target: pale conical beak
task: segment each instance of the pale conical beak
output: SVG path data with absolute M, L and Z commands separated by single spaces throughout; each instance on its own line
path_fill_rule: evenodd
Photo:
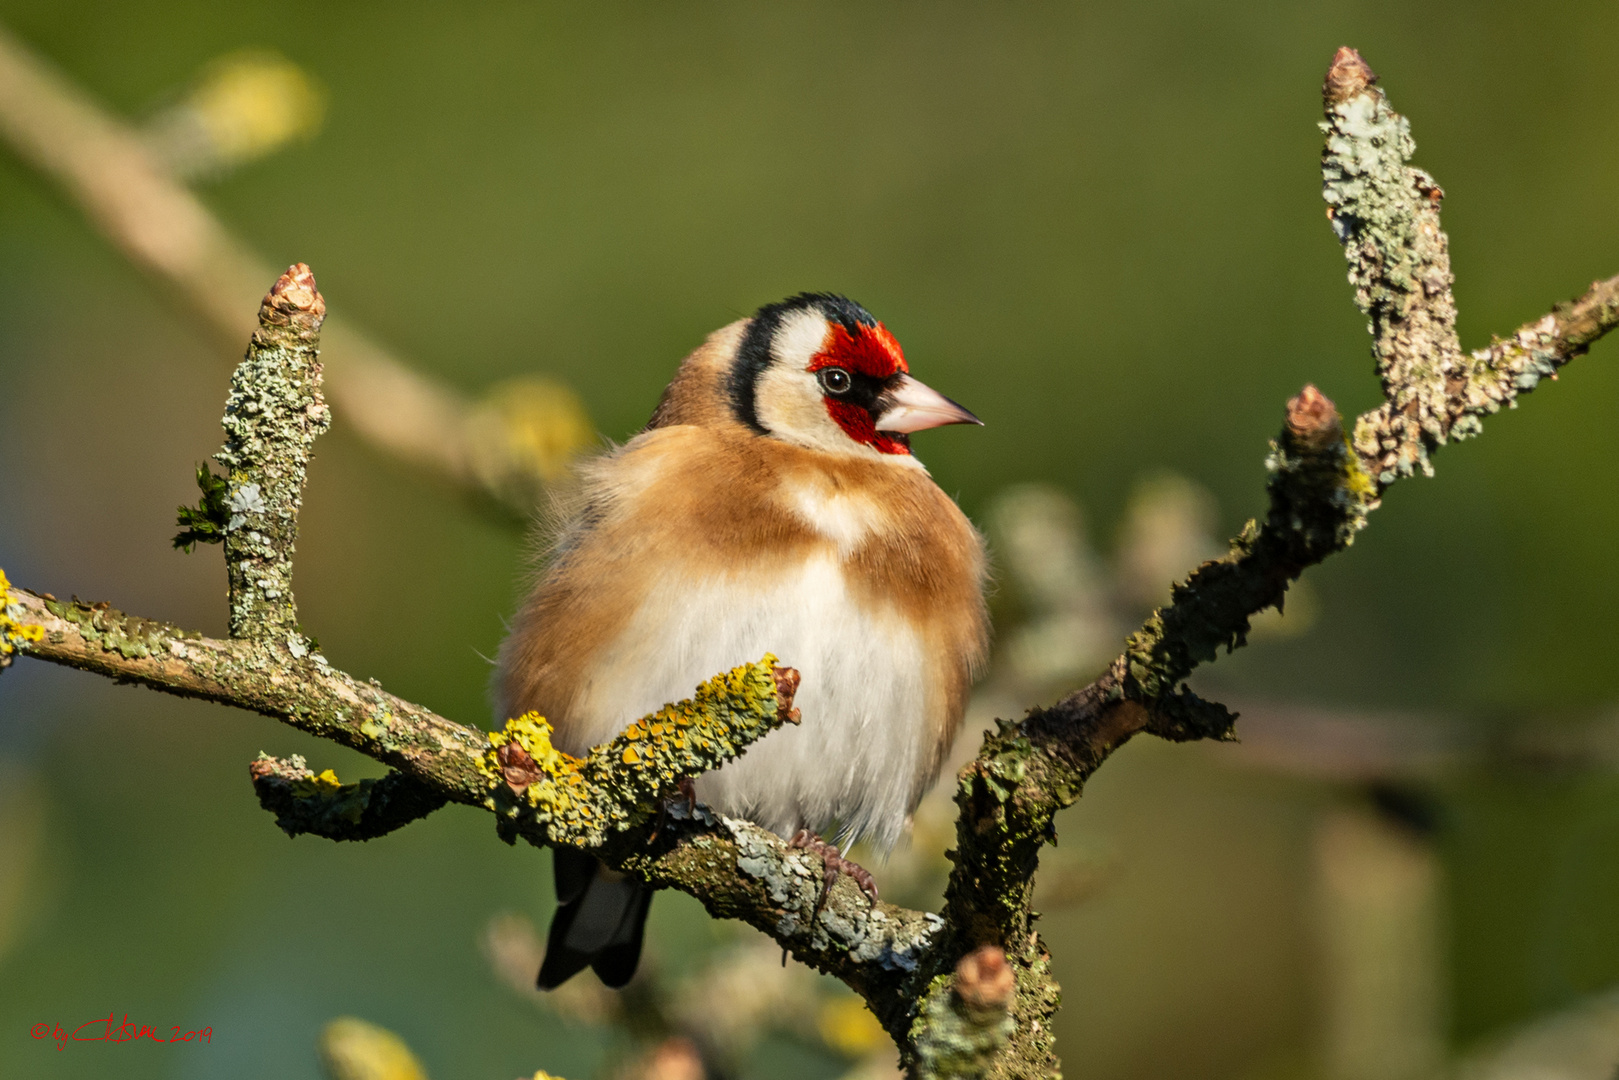
M 982 425 L 982 421 L 968 410 L 919 381 L 906 374 L 900 375 L 896 385 L 879 398 L 885 409 L 875 420 L 876 431 L 895 433 L 909 433 L 941 426 L 964 423 Z

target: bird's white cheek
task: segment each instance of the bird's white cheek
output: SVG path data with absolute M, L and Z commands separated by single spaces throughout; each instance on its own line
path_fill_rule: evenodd
M 755 411 L 762 425 L 778 438 L 815 448 L 841 453 L 859 452 L 868 449 L 850 439 L 828 414 L 823 396 L 813 375 L 801 370 L 791 370 L 778 363 L 759 375 L 755 392 Z

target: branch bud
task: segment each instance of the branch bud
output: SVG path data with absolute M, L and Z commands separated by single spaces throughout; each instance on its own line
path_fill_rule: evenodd
M 1328 110 L 1361 94 L 1378 81 L 1378 77 L 1353 47 L 1344 46 L 1337 51 L 1327 72 L 1323 87 L 1323 97 Z
M 772 675 L 775 683 L 778 713 L 788 722 L 796 724 L 800 723 L 800 712 L 793 704 L 796 693 L 801 681 L 801 675 L 797 669 L 780 666 L 772 666 Z
M 956 966 L 955 992 L 969 1008 L 983 1012 L 997 1012 L 1006 1010 L 1009 1006 L 1016 987 L 1014 974 L 1002 948 L 986 944 L 962 958 Z
M 513 742 L 499 746 L 496 756 L 503 778 L 515 795 L 521 796 L 529 786 L 539 781 L 543 774 L 535 759 L 518 744 Z
M 1312 385 L 1308 384 L 1287 403 L 1285 424 L 1289 435 L 1303 447 L 1313 450 L 1321 450 L 1342 438 L 1341 420 L 1333 402 Z
M 259 317 L 261 325 L 268 327 L 288 327 L 303 337 L 318 332 L 326 313 L 324 300 L 318 290 L 314 276 L 308 265 L 300 262 L 292 265 L 279 277 L 262 301 Z

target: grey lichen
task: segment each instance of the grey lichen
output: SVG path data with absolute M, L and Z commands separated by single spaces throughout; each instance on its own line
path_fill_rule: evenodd
M 999 1052 L 1011 1038 L 1017 1025 L 1012 1008 L 1016 993 L 1016 978 L 1001 949 L 987 945 L 962 958 L 953 974 L 937 976 L 929 985 L 911 1032 L 914 1060 L 912 1075 L 918 1080 L 973 1080 L 986 1075 Z
M 843 891 L 848 903 L 835 903 L 822 896 L 824 872 L 819 858 L 806 851 L 791 848 L 783 854 L 781 838 L 753 824 L 729 818 L 720 819 L 737 847 L 736 869 L 762 883 L 778 914 L 774 929 L 778 940 L 788 947 L 815 953 L 838 952 L 854 963 L 896 973 L 911 974 L 926 959 L 945 920 L 931 913 L 901 912 L 872 902 L 852 887 Z
M 1556 379 L 1559 368 L 1588 349 L 1589 345 L 1619 323 L 1619 277 L 1595 282 L 1581 298 L 1558 305 L 1551 313 L 1469 356 L 1470 369 L 1466 381 L 1453 396 L 1452 440 L 1474 436 L 1481 430 L 1481 417 L 1516 405 L 1516 398 L 1535 389 L 1543 379 Z
M 1325 92 L 1326 117 L 1321 126 L 1326 138 L 1322 161 L 1323 194 L 1335 234 L 1343 245 L 1357 304 L 1369 316 L 1375 362 L 1387 398 L 1383 406 L 1356 426 L 1355 445 L 1381 487 L 1419 470 L 1431 475 L 1430 452 L 1448 440 L 1453 418 L 1448 400 L 1450 381 L 1464 376 L 1468 366 L 1457 338 L 1447 237 L 1439 225 L 1439 205 L 1444 193 L 1431 175 L 1407 164 L 1415 148 L 1407 120 L 1391 109 L 1373 74 L 1353 49 L 1342 49 L 1329 70 Z
M 298 643 L 297 617 L 292 588 L 292 559 L 298 530 L 297 519 L 312 443 L 330 424 L 330 414 L 321 393 L 322 372 L 316 345 L 325 307 L 308 266 L 296 264 L 277 281 L 260 308 L 260 326 L 233 377 L 223 420 L 227 441 L 215 458 L 229 469 L 222 500 L 227 517 L 223 529 L 230 589 L 231 637 Z

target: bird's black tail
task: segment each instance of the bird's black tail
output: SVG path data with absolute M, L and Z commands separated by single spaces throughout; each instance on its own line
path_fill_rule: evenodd
M 589 965 L 606 986 L 619 989 L 634 975 L 639 959 L 652 890 L 626 876 L 608 869 L 591 855 L 565 846 L 553 847 L 555 882 L 559 905 L 551 924 L 546 953 L 535 984 L 541 989 L 553 989 Z

